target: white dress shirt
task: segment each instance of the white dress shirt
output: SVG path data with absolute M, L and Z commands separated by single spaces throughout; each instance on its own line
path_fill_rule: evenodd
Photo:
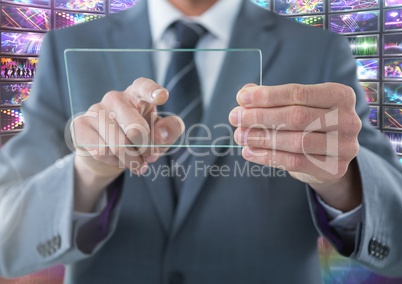
M 153 47 L 157 49 L 170 49 L 175 47 L 176 39 L 173 31 L 168 29 L 171 24 L 178 20 L 190 20 L 198 23 L 207 29 L 208 33 L 199 41 L 197 48 L 204 49 L 224 49 L 228 47 L 234 22 L 241 6 L 242 0 L 220 0 L 207 11 L 200 16 L 196 17 L 186 17 L 166 0 L 148 0 L 150 26 L 153 44 Z M 219 73 L 224 60 L 225 52 L 199 52 L 195 54 L 195 59 L 201 85 L 202 95 L 204 109 L 209 106 Z M 154 63 L 154 69 L 157 83 L 163 85 L 167 68 L 170 60 L 169 53 L 163 52 L 158 52 L 153 55 Z

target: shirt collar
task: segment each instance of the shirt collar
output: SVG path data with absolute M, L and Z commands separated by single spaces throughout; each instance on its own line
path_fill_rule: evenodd
M 231 34 L 234 22 L 239 11 L 243 0 L 218 0 L 212 7 L 200 16 L 196 17 L 191 17 L 190 19 L 202 25 L 213 35 L 219 39 L 228 42 Z M 167 29 L 172 23 L 178 20 L 187 18 L 181 12 L 166 0 L 148 0 L 148 10 L 153 43 L 157 42 L 160 40 Z

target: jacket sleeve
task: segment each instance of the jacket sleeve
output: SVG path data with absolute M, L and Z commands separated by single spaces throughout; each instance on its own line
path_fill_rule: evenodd
M 386 138 L 376 129 L 371 126 L 368 119 L 369 109 L 365 99 L 365 95 L 357 79 L 356 64 L 346 39 L 340 36 L 334 36 L 328 45 L 328 59 L 324 68 L 325 81 L 342 83 L 353 88 L 357 97 L 356 110 L 364 124 L 359 135 L 360 150 L 356 158 L 359 167 L 360 175 L 355 177 L 361 179 L 363 188 L 362 221 L 357 228 L 354 246 L 344 249 L 349 245 L 335 240 L 331 231 L 323 227 L 325 222 L 320 221 L 320 211 L 310 192 L 309 197 L 311 210 L 314 222 L 317 228 L 334 246 L 340 253 L 349 256 L 377 273 L 390 276 L 402 276 L 402 226 L 402 171 L 398 160 Z
M 74 182 L 73 149 L 69 149 L 64 133 L 69 133 L 69 106 L 62 97 L 65 93 L 65 88 L 60 70 L 63 64 L 56 60 L 53 32 L 49 32 L 42 44 L 38 69 L 29 98 L 23 106 L 23 112 L 26 123 L 22 132 L 8 142 L 0 151 L 0 275 L 4 277 L 15 277 L 23 275 L 62 263 L 71 263 L 89 256 L 97 250 L 107 239 L 113 233 L 111 229 L 101 241 L 97 240 L 97 246 L 91 249 L 91 253 L 85 253 L 78 248 L 76 240 L 80 228 L 94 218 L 99 217 L 100 213 L 84 222 L 78 218 L 73 218 Z M 109 223 L 108 228 L 112 228 L 116 221 L 117 208 L 109 217 Z

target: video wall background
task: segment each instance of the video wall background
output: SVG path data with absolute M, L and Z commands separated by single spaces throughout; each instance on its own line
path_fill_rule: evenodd
M 115 13 L 133 6 L 139 0 L 0 0 L 0 7 L 1 11 L 0 18 L 0 33 L 1 41 L 0 58 L 1 62 L 0 81 L 0 146 L 4 144 L 22 129 L 24 124 L 24 118 L 20 107 L 22 102 L 29 97 L 31 83 L 35 76 L 39 53 L 42 41 L 46 32 L 52 29 L 59 29 L 94 20 L 104 16 L 109 13 Z
M 298 22 L 319 28 L 331 30 L 347 37 L 356 60 L 359 79 L 366 93 L 366 98 L 370 108 L 370 122 L 389 139 L 396 153 L 402 162 L 402 0 L 249 0 L 259 5 Z M 115 13 L 135 5 L 139 0 L 0 0 L 0 31 L 1 43 L 0 56 L 1 60 L 0 83 L 0 148 L 24 127 L 24 118 L 20 103 L 29 97 L 31 84 L 34 79 L 38 63 L 38 56 L 44 35 L 48 30 L 64 28 L 100 18 L 110 13 Z M 325 284 L 395 284 L 402 283 L 402 279 L 390 279 L 373 274 L 350 260 L 339 256 L 329 244 L 321 237 L 319 243 L 323 280 Z M 45 284 L 62 283 L 64 270 L 61 266 L 15 280 L 0 279 L 0 284 Z

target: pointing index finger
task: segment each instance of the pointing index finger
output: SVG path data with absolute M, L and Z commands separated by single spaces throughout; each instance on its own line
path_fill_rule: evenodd
M 140 101 L 144 101 L 153 105 L 163 105 L 168 100 L 169 94 L 167 90 L 152 80 L 147 78 L 137 78 L 126 90 L 133 99 L 138 102 Z
M 341 106 L 350 106 L 354 107 L 355 103 L 355 94 L 352 88 L 341 84 L 333 83 L 325 83 L 321 84 L 311 85 L 292 84 L 273 86 L 257 86 L 242 88 L 237 95 L 237 102 L 242 106 L 246 108 L 253 108 L 257 107 L 262 108 L 267 108 L 288 106 L 297 105 L 318 108 L 323 108 L 328 109 L 337 108 Z

